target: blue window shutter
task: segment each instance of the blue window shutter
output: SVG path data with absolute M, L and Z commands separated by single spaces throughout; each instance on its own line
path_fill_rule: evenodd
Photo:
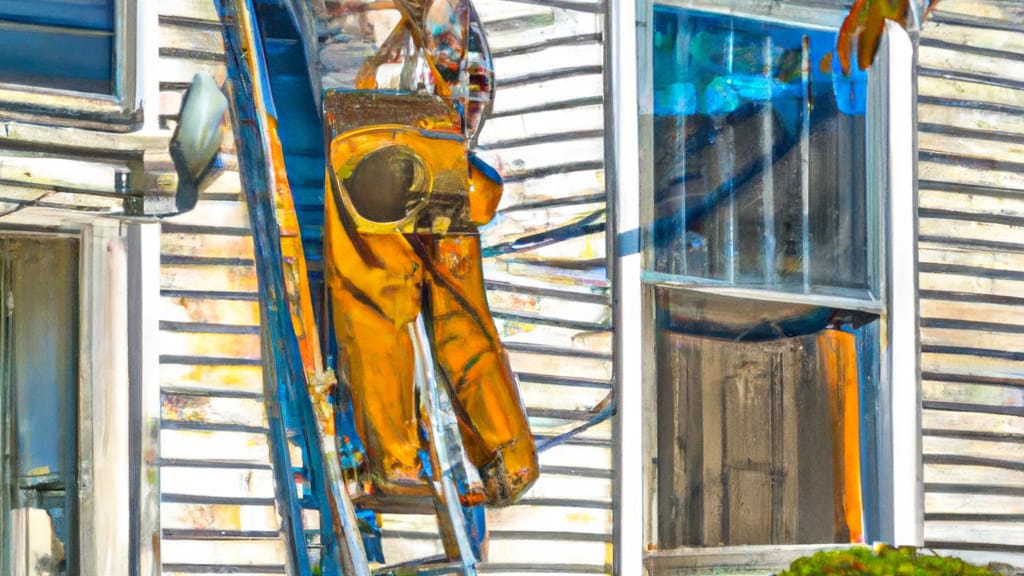
M 30 86 L 99 94 L 112 94 L 114 85 L 114 0 L 0 0 L 0 82 Z

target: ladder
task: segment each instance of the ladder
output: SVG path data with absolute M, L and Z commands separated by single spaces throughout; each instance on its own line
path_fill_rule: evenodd
M 244 193 L 252 226 L 259 289 L 264 377 L 277 500 L 289 548 L 289 562 L 295 572 L 304 576 L 316 573 L 361 576 L 415 572 L 421 574 L 459 573 L 475 576 L 480 536 L 473 528 L 471 515 L 460 504 L 458 487 L 465 484 L 471 468 L 466 458 L 448 391 L 436 378 L 437 365 L 422 315 L 409 328 L 415 352 L 415 380 L 428 429 L 423 431 L 428 449 L 424 460 L 445 555 L 371 570 L 371 561 L 381 562 L 379 535 L 359 530 L 368 517 L 353 503 L 339 450 L 336 431 L 336 379 L 323 360 L 300 229 L 287 176 L 256 7 L 253 0 L 215 0 L 223 25 L 228 74 L 226 83 Z M 303 519 L 304 508 L 320 512 L 320 563 L 314 570 L 307 547 L 308 532 Z M 302 463 L 292 462 L 291 444 L 299 447 Z M 269 5 L 295 12 L 294 4 L 265 3 Z M 301 479 L 302 495 L 296 494 L 296 479 Z

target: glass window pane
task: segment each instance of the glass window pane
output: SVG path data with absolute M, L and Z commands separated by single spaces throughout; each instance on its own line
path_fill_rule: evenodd
M 76 35 L 67 33 L 29 30 L 0 29 L 0 82 L 99 94 L 113 94 L 113 35 Z
M 6 573 L 12 563 L 16 574 L 76 574 L 77 493 L 78 475 L 78 250 L 76 240 L 62 239 L 0 238 L 0 291 L 5 310 L 0 316 L 0 421 L 5 425 L 0 440 L 10 459 L 2 465 L 0 513 L 0 573 Z
M 860 72 L 849 78 L 825 69 L 822 60 L 835 48 L 834 32 L 656 6 L 654 16 L 653 215 L 644 245 L 647 279 L 718 283 L 791 292 L 870 297 L 869 238 L 876 228 L 865 184 L 865 130 L 866 76 Z
M 114 5 L 112 0 L 0 0 L 0 20 L 23 23 L 57 26 L 66 26 L 74 28 L 112 32 L 114 19 Z
M 814 544 L 864 541 L 864 533 L 875 534 L 871 507 L 877 499 L 874 469 L 875 451 L 873 419 L 877 400 L 877 319 L 854 327 L 829 309 L 737 299 L 658 287 L 655 291 L 658 416 L 658 544 L 663 550 L 686 546 L 721 546 L 767 544 Z

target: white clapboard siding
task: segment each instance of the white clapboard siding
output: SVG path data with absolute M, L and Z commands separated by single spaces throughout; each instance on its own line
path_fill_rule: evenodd
M 498 217 L 482 231 L 485 246 L 501 252 L 484 260 L 489 302 L 496 324 L 508 348 L 535 435 L 541 440 L 569 429 L 589 419 L 610 395 L 612 371 L 610 298 L 604 260 L 603 212 L 605 208 L 602 16 L 600 3 L 484 1 L 475 2 L 495 53 L 496 85 L 495 113 L 480 135 L 480 147 L 499 164 L 507 183 Z M 612 520 L 612 433 L 607 421 L 572 441 L 541 453 L 541 478 L 516 506 L 488 511 L 489 555 L 481 573 L 522 574 L 610 573 Z M 542 244 L 526 251 L 511 242 L 531 242 L 540 238 Z M 598 227 L 580 230 L 588 221 Z
M 161 241 L 160 372 L 162 406 L 161 465 L 161 556 L 164 574 L 285 574 L 287 553 L 276 506 L 262 377 L 257 283 L 250 228 L 237 169 L 228 169 L 206 189 L 194 211 L 164 222 Z M 160 127 L 169 132 L 174 128 L 183 92 L 194 74 L 202 69 L 221 82 L 226 74 L 222 35 L 213 0 L 176 0 L 159 2 L 159 37 Z M 222 154 L 235 153 L 230 129 L 226 129 Z
M 1024 308 L 1024 68 L 1024 6 L 1016 2 L 943 0 L 922 33 L 919 63 L 919 263 L 925 512 L 925 545 L 982 561 L 997 560 L 1024 565 Z

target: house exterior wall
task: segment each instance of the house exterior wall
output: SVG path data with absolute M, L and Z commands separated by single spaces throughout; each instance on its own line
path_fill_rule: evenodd
M 924 483 L 924 539 L 927 546 L 959 553 L 982 560 L 994 559 L 1024 566 L 1024 453 L 1019 449 L 1024 432 L 1024 341 L 1021 337 L 1024 271 L 1022 224 L 1024 219 L 1024 65 L 1024 6 L 1013 0 L 943 0 L 921 32 L 918 69 L 919 211 L 919 264 Z
M 284 573 L 287 554 L 275 503 L 261 365 L 259 312 L 251 233 L 234 156 L 232 132 L 226 121 L 222 151 L 227 167 L 201 194 L 195 210 L 163 222 L 160 241 L 159 371 L 162 421 L 160 435 L 160 559 L 164 574 L 215 572 L 230 569 Z M 212 0 L 159 1 L 158 76 L 160 96 L 159 121 L 161 130 L 173 130 L 183 94 L 195 72 L 207 71 L 221 84 L 226 76 L 224 48 L 219 18 Z
M 506 181 L 503 203 L 494 222 L 482 230 L 485 244 L 495 253 L 484 261 L 489 303 L 519 377 L 533 432 L 543 441 L 595 416 L 610 400 L 612 365 L 609 291 L 605 265 L 603 153 L 604 147 L 602 5 L 583 1 L 555 5 L 488 0 L 475 2 L 494 53 L 498 90 L 493 114 L 481 134 L 479 147 L 498 162 Z M 160 377 L 163 422 L 160 436 L 161 556 L 164 574 L 215 572 L 222 569 L 285 572 L 287 558 L 279 514 L 275 509 L 261 371 L 259 316 L 251 234 L 233 155 L 230 130 L 226 130 L 224 147 L 228 167 L 201 196 L 195 211 L 164 221 L 161 237 L 160 296 Z M 492 573 L 606 573 L 611 571 L 612 435 L 608 421 L 541 455 L 541 478 L 518 505 L 488 512 L 489 554 L 485 569 Z M 175 0 L 159 2 L 159 43 L 160 129 L 172 130 L 183 91 L 195 71 L 206 70 L 221 82 L 225 75 L 224 47 L 213 0 Z M 433 516 L 384 515 L 384 550 L 389 563 L 441 552 Z

